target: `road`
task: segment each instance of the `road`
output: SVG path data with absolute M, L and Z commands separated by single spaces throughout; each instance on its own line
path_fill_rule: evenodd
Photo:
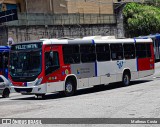
M 10 98 L 0 98 L 0 118 L 160 118 L 160 72 L 160 63 L 156 63 L 156 69 L 155 74 L 151 76 L 137 80 L 131 83 L 131 85 L 127 87 L 123 87 L 117 83 L 111 84 L 107 86 L 96 87 L 78 91 L 76 95 L 71 97 L 65 97 L 59 94 L 48 94 L 45 100 L 40 100 L 35 98 L 34 95 L 23 95 L 16 93 L 11 94 Z

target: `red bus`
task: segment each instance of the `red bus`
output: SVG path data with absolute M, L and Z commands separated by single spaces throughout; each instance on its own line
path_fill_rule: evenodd
M 11 88 L 17 92 L 24 93 L 29 93 L 34 94 L 38 96 L 42 96 L 48 93 L 63 91 L 66 96 L 70 96 L 74 94 L 76 90 L 91 87 L 102 84 L 109 84 L 109 83 L 122 81 L 125 86 L 129 85 L 131 80 L 151 75 L 154 73 L 154 58 L 153 43 L 151 39 L 107 39 L 104 37 L 99 38 L 95 38 L 69 39 L 43 39 L 36 41 L 32 41 L 14 44 L 11 46 L 9 68 L 9 78 L 13 85 Z

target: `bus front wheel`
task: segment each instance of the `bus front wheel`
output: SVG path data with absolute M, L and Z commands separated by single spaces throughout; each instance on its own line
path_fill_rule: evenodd
M 66 81 L 65 85 L 65 89 L 64 93 L 66 96 L 70 96 L 74 95 L 76 89 L 75 86 L 71 80 L 67 80 L 69 81 Z

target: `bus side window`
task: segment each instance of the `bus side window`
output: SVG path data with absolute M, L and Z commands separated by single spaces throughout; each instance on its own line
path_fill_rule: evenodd
M 45 71 L 46 75 L 47 75 L 55 71 L 60 68 L 59 61 L 58 52 L 53 52 L 53 56 L 51 56 L 51 52 L 46 52 L 45 55 Z
M 109 61 L 110 59 L 110 53 L 109 44 L 97 44 L 96 47 L 97 61 L 101 62 L 102 61 Z
M 123 58 L 123 49 L 122 44 L 110 44 L 111 52 L 112 61 L 113 60 L 122 60 Z
M 135 57 L 135 48 L 134 44 L 123 44 L 124 50 L 124 55 L 125 59 L 134 59 Z
M 73 64 L 80 63 L 80 56 L 79 49 L 79 45 L 63 45 L 63 55 L 64 63 L 67 64 Z
M 82 64 L 83 63 L 95 62 L 96 60 L 96 54 L 95 49 L 95 45 L 91 44 L 83 44 L 81 45 L 80 46 L 81 60 Z
M 151 57 L 151 44 L 146 44 L 147 56 L 147 57 Z

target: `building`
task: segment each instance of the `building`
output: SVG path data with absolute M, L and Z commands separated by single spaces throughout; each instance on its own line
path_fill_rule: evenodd
M 54 38 L 67 36 L 72 37 L 77 37 L 97 35 L 114 35 L 118 37 L 124 37 L 123 30 L 122 19 L 115 15 L 114 8 L 114 2 L 120 2 L 120 0 L 116 1 L 117 0 L 33 0 L 0 0 L 0 17 L 1 13 L 5 13 L 7 11 L 16 9 L 15 15 L 18 16 L 14 19 L 13 17 L 9 18 L 4 18 L 8 21 L 1 22 L 0 29 L 0 44 L 5 46 L 8 41 L 8 38 L 11 38 L 15 42 L 17 42 L 29 40 L 33 40 L 43 38 Z M 126 2 L 135 1 L 133 0 L 126 0 Z M 125 2 L 124 0 L 121 2 Z

